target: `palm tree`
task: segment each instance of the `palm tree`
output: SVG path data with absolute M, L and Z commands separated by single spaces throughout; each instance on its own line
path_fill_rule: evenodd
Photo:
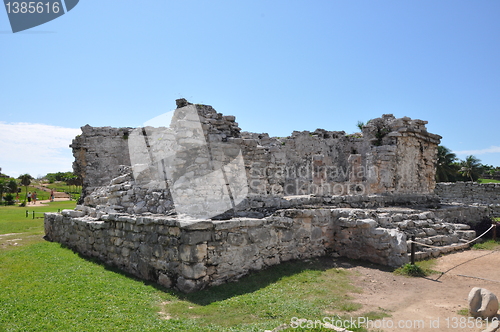
M 472 155 L 468 155 L 465 160 L 460 163 L 461 168 L 460 169 L 460 173 L 464 176 L 468 177 L 471 181 L 475 181 L 479 178 L 481 169 L 481 165 L 480 160 Z
M 26 193 L 24 203 L 25 206 L 26 204 L 28 187 L 31 183 L 31 180 L 35 179 L 30 175 L 26 173 L 26 174 L 21 175 L 17 178 L 21 180 L 21 184 L 26 187 Z
M 458 173 L 458 169 L 455 164 L 456 159 L 457 161 L 456 155 L 449 150 L 449 149 L 444 146 L 438 146 L 437 158 L 436 175 L 436 182 L 452 182 L 456 181 L 456 178 Z

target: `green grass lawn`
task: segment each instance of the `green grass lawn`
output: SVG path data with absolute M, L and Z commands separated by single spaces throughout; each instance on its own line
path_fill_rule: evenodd
M 63 209 L 73 209 L 76 205 L 75 201 L 62 201 L 60 202 L 54 202 L 50 203 L 46 206 L 31 206 L 29 205 L 25 207 L 13 206 L 8 206 L 0 207 L 0 234 L 13 233 L 23 233 L 31 235 L 36 234 L 43 234 L 43 219 L 39 218 L 35 219 L 32 218 L 32 212 L 35 211 L 35 217 L 43 217 L 43 212 L 56 212 Z M 29 211 L 29 217 L 26 219 L 26 211 Z
M 481 183 L 500 183 L 500 181 L 499 180 L 487 179 L 478 179 L 478 182 Z
M 0 331 L 256 331 L 271 330 L 283 324 L 290 324 L 293 317 L 317 320 L 338 315 L 348 319 L 352 311 L 359 310 L 361 306 L 353 301 L 350 294 L 359 290 L 352 286 L 352 272 L 334 266 L 332 259 L 324 258 L 301 262 L 288 262 L 248 276 L 235 283 L 225 284 L 192 294 L 181 294 L 131 277 L 115 269 L 107 267 L 93 260 L 84 258 L 59 244 L 43 241 L 43 219 L 25 218 L 25 209 L 18 207 L 0 207 L 0 235 L 0 274 Z M 74 207 L 75 202 L 55 202 L 46 207 L 28 208 L 31 211 L 45 212 Z M 358 315 L 375 319 L 386 316 L 382 311 Z M 289 331 L 332 331 L 323 328 L 311 329 L 289 329 Z M 358 328 L 350 328 L 354 331 L 366 331 Z
M 500 247 L 500 243 L 497 239 L 497 241 L 494 241 L 491 239 L 484 242 L 474 244 L 472 247 L 473 249 L 482 250 L 496 250 Z
M 45 185 L 46 187 L 54 190 L 60 192 L 68 192 L 77 193 L 81 192 L 81 186 L 68 186 L 66 183 L 62 182 L 53 182 L 55 183 Z

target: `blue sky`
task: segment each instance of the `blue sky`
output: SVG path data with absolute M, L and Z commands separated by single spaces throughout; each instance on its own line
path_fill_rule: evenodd
M 82 0 L 73 10 L 57 19 L 29 30 L 13 34 L 5 11 L 0 9 L 0 165 L 3 173 L 15 176 L 27 172 L 35 176 L 53 172 L 71 170 L 72 154 L 67 146 L 85 123 L 94 126 L 135 127 L 156 116 L 175 108 L 175 99 L 183 97 L 194 103 L 204 103 L 227 115 L 234 115 L 243 130 L 268 133 L 273 136 L 288 136 L 294 130 L 314 130 L 318 128 L 355 132 L 357 120 L 365 121 L 389 113 L 427 120 L 429 131 L 443 136 L 442 143 L 463 158 L 472 153 L 485 163 L 500 166 L 499 120 L 500 116 L 500 1 L 306 1 L 302 0 L 272 1 L 166 1 L 107 1 Z

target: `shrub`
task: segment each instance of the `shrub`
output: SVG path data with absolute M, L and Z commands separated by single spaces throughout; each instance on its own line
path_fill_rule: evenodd
M 427 275 L 427 274 L 422 268 L 417 265 L 413 265 L 409 263 L 408 263 L 394 271 L 396 272 L 395 273 L 400 275 L 404 275 L 412 277 L 423 277 Z
M 7 194 L 5 197 L 6 205 L 14 205 L 14 195 L 10 194 Z

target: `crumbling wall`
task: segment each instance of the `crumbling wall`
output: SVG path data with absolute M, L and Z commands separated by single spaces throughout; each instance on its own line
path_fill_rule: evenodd
M 233 116 L 224 116 L 209 106 L 195 104 L 206 141 L 211 145 L 211 154 L 232 155 L 242 152 L 248 187 L 247 199 L 239 203 L 235 210 L 241 211 L 259 207 L 254 201 L 263 196 L 274 198 L 303 195 L 331 196 L 385 194 L 429 194 L 433 192 L 435 184 L 434 176 L 435 172 L 436 151 L 440 136 L 428 133 L 425 127 L 426 121 L 404 118 L 396 119 L 392 114 L 371 120 L 363 129 L 363 133 L 348 135 L 344 132 L 322 130 L 297 132 L 286 138 L 270 137 L 266 134 L 241 132 Z M 74 140 L 72 146 L 75 157 L 74 170 L 84 178 L 84 188 L 80 203 L 94 207 L 113 207 L 118 212 L 133 206 L 135 213 L 149 212 L 163 213 L 174 208 L 168 185 L 163 188 L 154 188 L 142 185 L 138 179 L 130 179 L 126 196 L 122 191 L 112 195 L 113 187 L 108 187 L 110 180 L 120 175 L 127 176 L 125 170 L 131 165 L 128 144 L 129 135 L 135 133 L 129 128 L 95 128 L 84 126 L 82 135 Z M 167 135 L 165 128 L 148 128 L 142 130 L 157 138 Z M 185 160 L 187 165 L 209 163 L 211 158 L 202 154 L 192 161 Z M 189 130 L 183 130 L 188 142 L 195 133 Z M 184 101 L 178 102 L 178 106 L 192 105 Z M 182 108 L 178 108 L 175 113 L 182 112 Z M 194 196 L 200 193 L 190 192 Z M 131 177 L 132 171 L 127 169 Z
M 296 132 L 285 138 L 241 131 L 233 116 L 224 116 L 207 105 L 193 105 L 184 100 L 178 100 L 169 128 L 102 128 L 82 127 L 83 134 L 73 141 L 74 168 L 84 179 L 84 189 L 78 209 L 45 215 L 45 231 L 48 239 L 62 243 L 85 255 L 97 257 L 108 264 L 116 266 L 139 277 L 187 292 L 237 279 L 253 270 L 257 270 L 289 260 L 328 255 L 358 258 L 385 265 L 398 266 L 408 262 L 408 238 L 415 235 L 418 241 L 431 247 L 419 246 L 417 257 L 422 258 L 464 248 L 475 233 L 454 216 L 461 211 L 439 209 L 439 198 L 434 194 L 436 153 L 440 136 L 428 133 L 424 121 L 386 115 L 369 121 L 358 134 L 348 135 L 344 132 L 323 130 Z M 219 186 L 220 202 L 213 198 L 206 207 L 196 201 L 211 184 L 202 180 L 214 172 L 227 167 L 241 155 L 241 167 L 246 177 L 241 196 L 226 172 Z M 187 218 L 185 212 L 200 211 L 218 204 L 224 207 L 225 193 L 231 191 L 232 208 L 217 215 Z M 180 197 L 195 198 L 193 204 L 183 206 L 181 211 L 176 201 Z M 194 181 L 202 182 L 199 187 L 189 186 Z
M 93 127 L 88 125 L 81 127 L 82 134 L 75 137 L 70 146 L 73 150 L 73 154 L 75 158 L 73 165 L 73 171 L 83 179 L 82 199 L 99 187 L 108 186 L 111 180 L 119 174 L 123 165 L 130 165 L 130 159 L 128 151 L 128 138 L 131 128 Z
M 156 282 L 166 287 L 176 288 L 184 292 L 190 292 L 237 279 L 253 270 L 258 270 L 290 260 L 330 255 L 361 259 L 389 266 L 400 266 L 408 261 L 409 246 L 408 241 L 411 236 L 416 236 L 417 241 L 434 247 L 417 246 L 417 258 L 434 257 L 442 253 L 467 248 L 466 242 L 474 238 L 475 234 L 467 225 L 447 223 L 440 220 L 432 212 L 405 208 L 356 209 L 350 208 L 324 208 L 308 209 L 294 208 L 277 211 L 272 215 L 264 218 L 236 218 L 228 220 L 214 220 L 182 221 L 163 215 L 151 215 L 141 216 L 126 214 L 109 214 L 96 218 L 90 217 L 89 207 L 78 206 L 76 210 L 66 210 L 61 213 L 47 213 L 45 217 L 45 231 L 47 239 L 62 243 L 85 255 L 97 257 L 107 264 L 115 266 L 140 278 Z

